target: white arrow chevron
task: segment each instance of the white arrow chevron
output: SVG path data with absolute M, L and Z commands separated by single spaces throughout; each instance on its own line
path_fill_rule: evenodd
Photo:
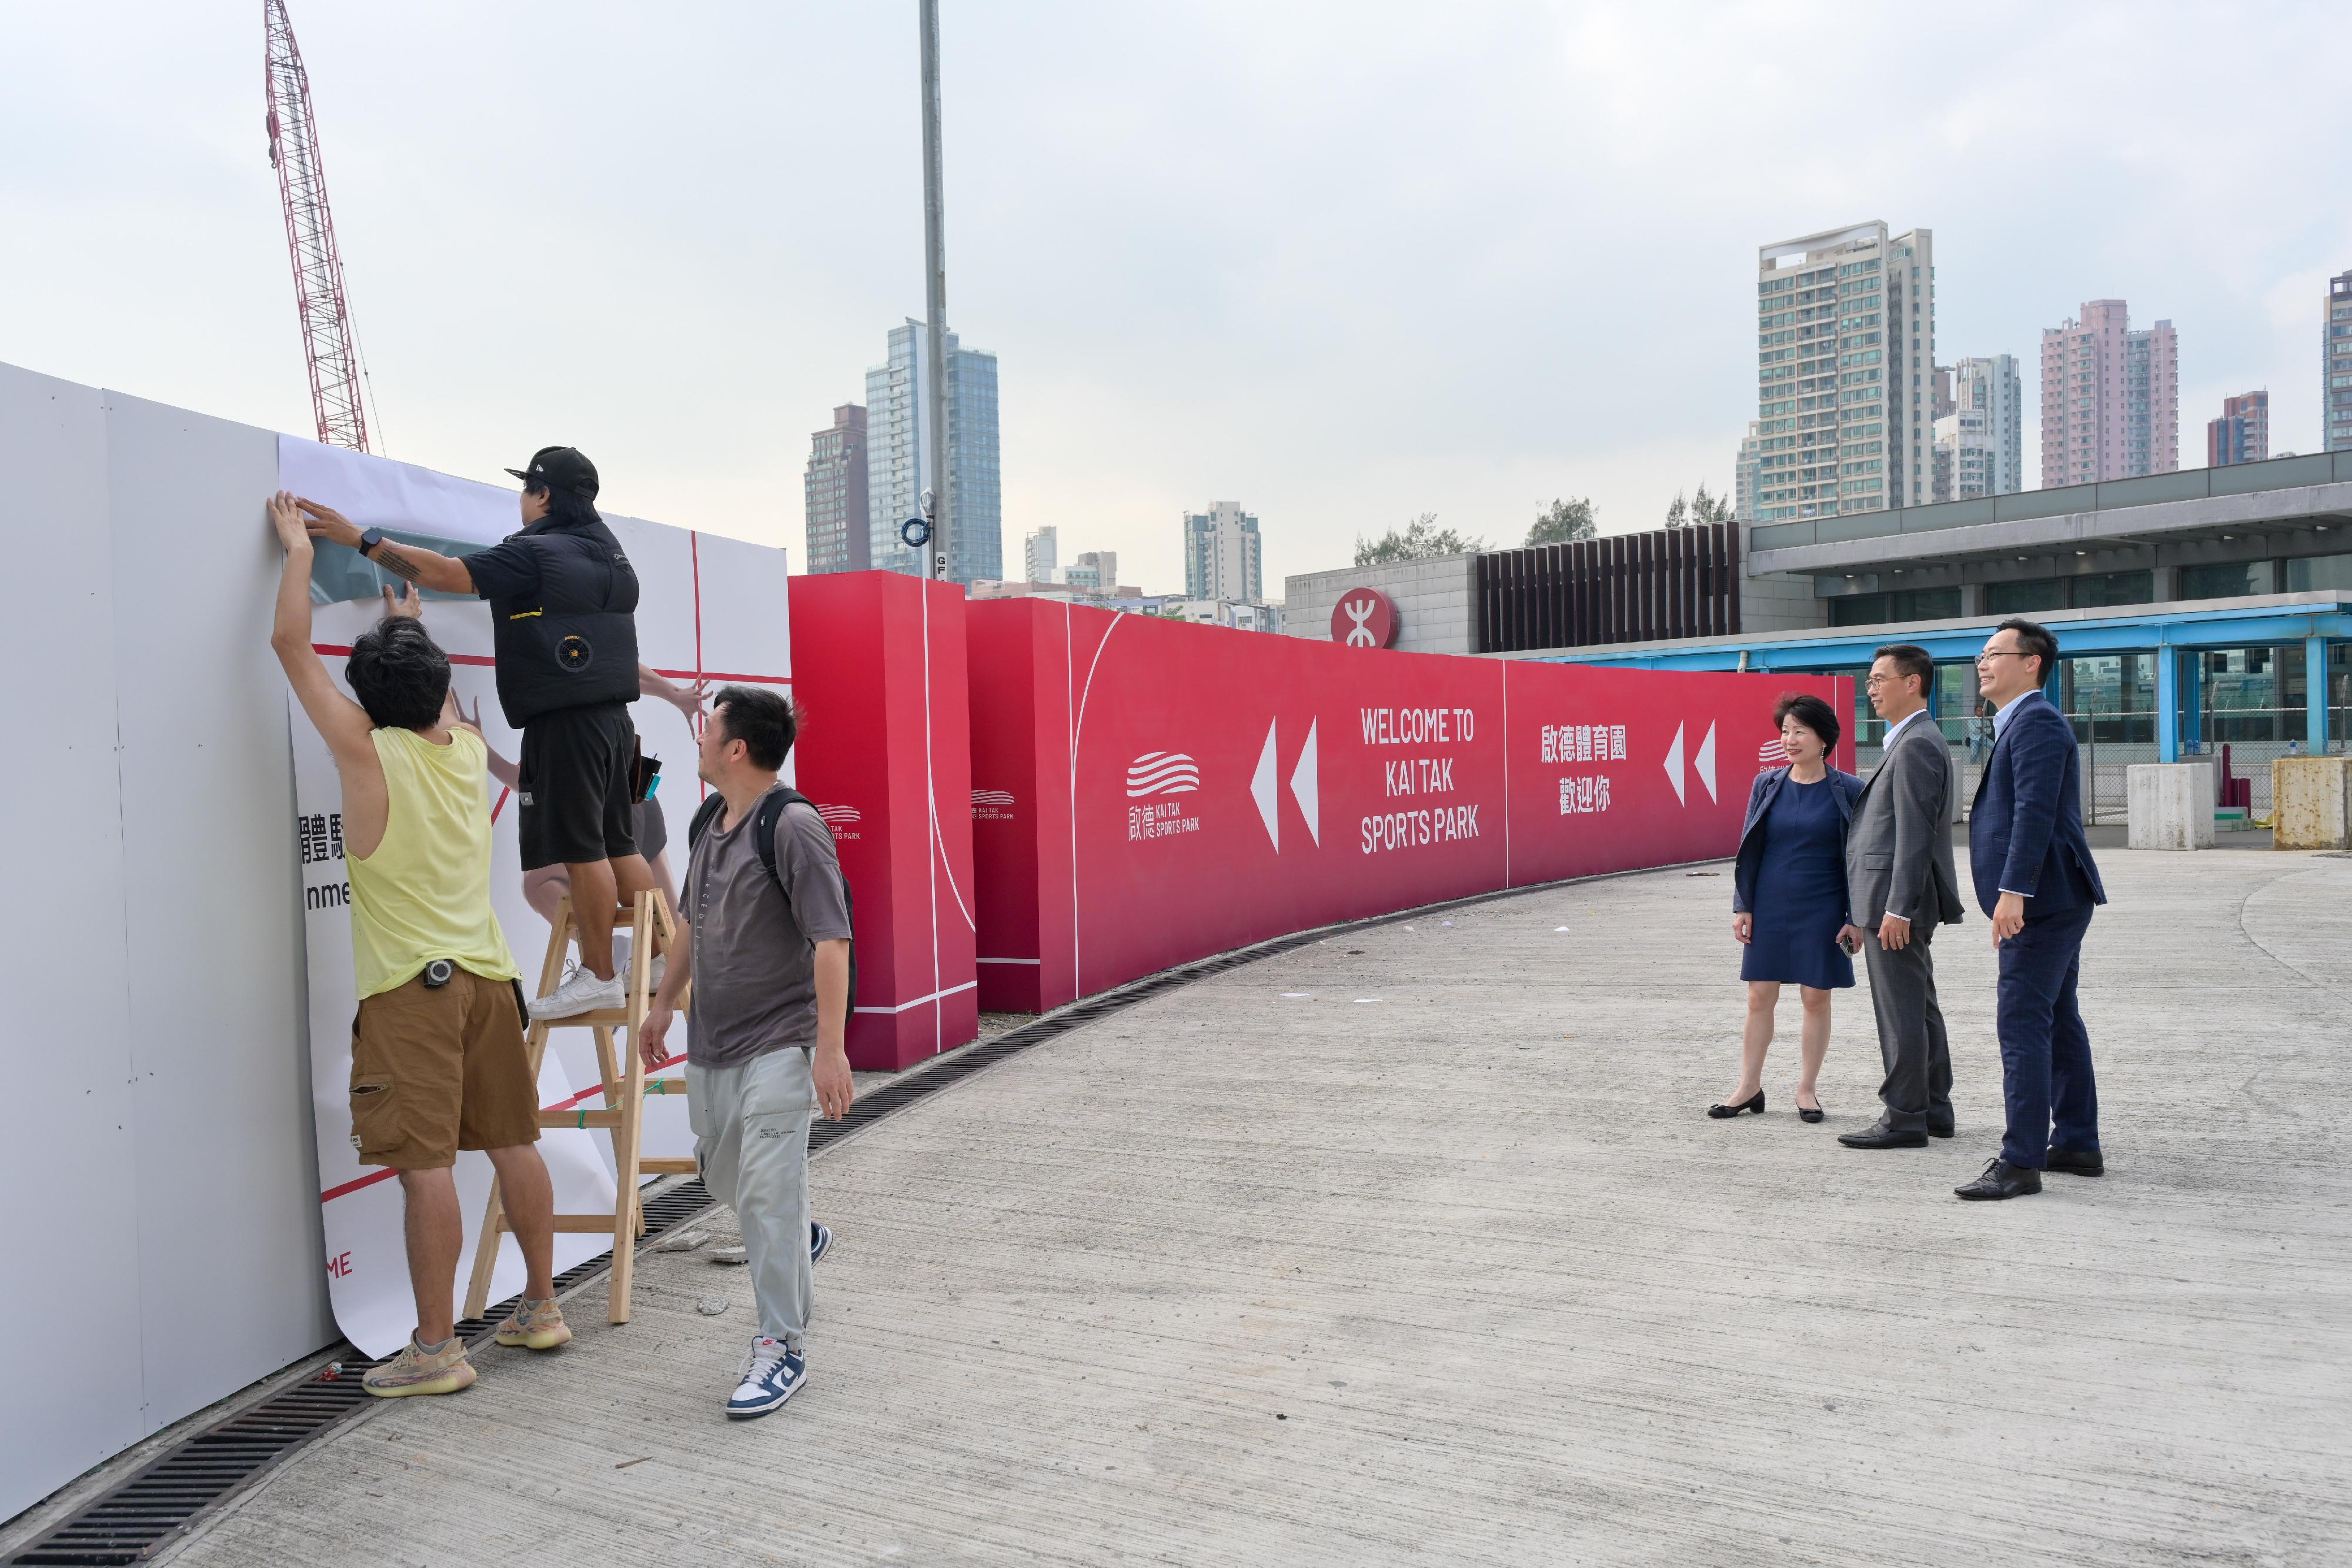
M 1679 724 L 1664 761 L 1664 766 L 1679 802 L 1686 803 L 1686 789 L 1684 778 L 1684 727 Z
M 1319 804 L 1317 741 L 1317 721 L 1311 720 L 1309 733 L 1290 779 L 1290 788 L 1309 829 L 1311 840 L 1319 847 Z
M 1276 852 L 1279 853 L 1278 803 L 1278 777 L 1276 768 L 1276 734 L 1277 721 L 1270 722 L 1267 737 L 1251 782 L 1251 793 Z
M 1717 800 L 1715 763 L 1716 727 L 1712 721 L 1693 761 L 1694 769 L 1706 788 L 1711 801 Z

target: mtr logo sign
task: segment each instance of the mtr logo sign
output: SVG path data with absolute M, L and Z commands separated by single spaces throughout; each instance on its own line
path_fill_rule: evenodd
M 1358 586 L 1342 594 L 1334 607 L 1330 625 L 1332 642 L 1352 647 L 1391 647 L 1398 630 L 1398 617 L 1394 604 L 1381 590 Z

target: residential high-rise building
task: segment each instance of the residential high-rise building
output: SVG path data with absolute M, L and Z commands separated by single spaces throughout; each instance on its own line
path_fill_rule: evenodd
M 1237 502 L 1218 501 L 1204 514 L 1188 514 L 1183 517 L 1186 598 L 1193 600 L 1216 600 L 1264 603 L 1262 554 L 1258 518 L 1242 511 Z
M 2323 451 L 2352 450 L 2352 270 L 2330 278 L 2322 331 L 2323 370 L 2322 389 Z
M 2268 459 L 2268 402 L 2266 391 L 2257 391 L 2225 399 L 2221 417 L 2208 422 L 2206 464 L 2210 468 Z
M 814 433 L 804 479 L 806 541 L 805 571 L 814 573 L 867 570 L 870 561 L 866 408 L 852 403 L 835 408 L 833 426 Z
M 2164 319 L 2139 332 L 2129 329 L 2126 303 L 2122 300 L 2095 300 L 2084 303 L 2081 317 L 2042 332 L 2042 486 L 2045 488 L 2179 470 L 2178 347 L 2172 323 Z
M 1958 405 L 1953 412 L 1936 421 L 1935 474 L 1937 500 L 1970 499 L 2002 493 L 1992 488 L 1997 470 L 1997 444 L 1987 412 Z
M 1735 471 L 1735 519 L 1743 524 L 1756 521 L 1758 469 L 1759 440 L 1758 421 L 1750 421 L 1748 431 L 1739 446 Z
M 1935 288 L 1931 231 L 1920 228 L 1895 236 L 1878 220 L 1759 247 L 1756 519 L 1764 523 L 1924 504 L 1930 500 Z
M 1933 371 L 1935 392 L 1933 420 L 1940 420 L 1954 412 L 1958 406 L 1954 393 L 1955 368 L 1950 366 L 1936 366 Z
M 2021 447 L 2021 380 L 2017 358 L 2011 354 L 1962 358 L 1954 363 L 1954 412 L 1976 411 L 1984 416 L 1984 436 L 1990 444 L 1990 455 L 1984 494 L 1996 496 L 2018 493 L 2024 488 Z
M 928 403 L 927 327 L 910 319 L 888 333 L 888 361 L 866 371 L 868 427 L 869 559 L 873 567 L 922 576 L 929 552 L 907 548 L 899 532 L 905 521 L 921 516 L 920 493 L 932 483 L 923 427 Z M 951 529 L 950 577 L 961 584 L 1002 577 L 997 360 L 992 353 L 961 348 L 956 334 L 949 333 L 946 347 L 948 423 L 948 495 Z
M 1118 556 L 1116 551 L 1080 552 L 1065 572 L 1063 580 L 1072 588 L 1107 594 L 1115 592 L 1118 587 Z
M 1048 526 L 1027 535 L 1024 540 L 1024 580 L 1031 583 L 1050 584 L 1058 580 L 1057 528 Z

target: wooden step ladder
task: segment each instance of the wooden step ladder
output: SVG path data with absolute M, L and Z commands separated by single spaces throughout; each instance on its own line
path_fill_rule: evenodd
M 693 1157 L 647 1157 L 642 1153 L 645 1103 L 648 1093 L 685 1092 L 682 1079 L 649 1080 L 637 1040 L 653 996 L 650 976 L 654 945 L 644 934 L 657 935 L 666 952 L 673 947 L 677 923 L 665 894 L 648 890 L 615 912 L 614 928 L 639 934 L 631 945 L 624 1008 L 589 1011 L 557 1019 L 530 1021 L 526 1037 L 530 1080 L 536 1087 L 549 1034 L 554 1029 L 588 1027 L 594 1039 L 604 1101 L 603 1109 L 541 1110 L 541 1129 L 608 1129 L 612 1134 L 616 1197 L 612 1213 L 556 1213 L 555 1233 L 611 1233 L 613 1243 L 609 1321 L 616 1325 L 629 1322 L 635 1244 L 646 1229 L 638 1182 L 644 1175 L 696 1173 Z M 462 1317 L 471 1319 L 483 1315 L 502 1239 L 511 1230 L 495 1175 L 488 1198 Z M 576 927 L 571 899 L 564 899 L 553 922 L 537 994 L 545 996 L 560 984 Z

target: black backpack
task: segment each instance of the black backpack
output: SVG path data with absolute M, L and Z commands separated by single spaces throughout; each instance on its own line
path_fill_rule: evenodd
M 815 809 L 814 801 L 786 785 L 768 791 L 756 807 L 753 821 L 754 845 L 761 861 L 790 908 L 792 897 L 778 871 L 775 844 L 777 823 L 785 807 L 797 802 Z M 705 799 L 690 821 L 688 831 L 689 855 L 705 831 L 722 814 L 726 804 L 724 797 L 715 792 Z M 854 899 L 845 873 L 841 877 L 845 911 L 853 926 L 845 1015 L 855 1013 L 857 992 L 857 960 L 854 932 Z

